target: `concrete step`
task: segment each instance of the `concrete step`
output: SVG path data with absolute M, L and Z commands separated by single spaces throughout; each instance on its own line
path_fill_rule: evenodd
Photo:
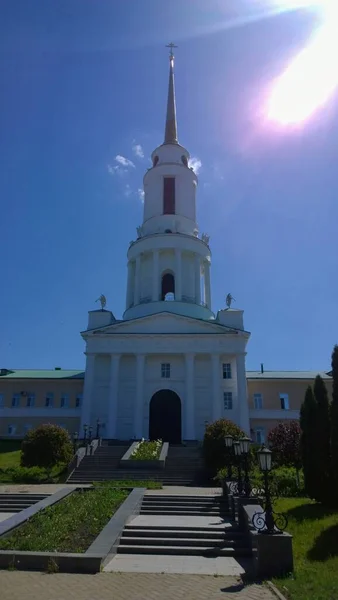
M 200 539 L 190 538 L 176 538 L 154 537 L 153 538 L 147 537 L 142 538 L 138 537 L 128 537 L 122 536 L 121 543 L 124 546 L 132 545 L 130 546 L 150 546 L 189 547 L 199 547 L 201 546 L 211 548 L 242 548 L 243 544 L 243 540 L 230 540 L 207 538 Z
M 229 508 L 226 506 L 222 506 L 210 504 L 196 503 L 174 503 L 149 502 L 142 502 L 142 509 L 152 509 L 161 510 L 165 509 L 178 510 L 182 509 L 183 510 L 187 509 L 191 510 L 195 510 L 197 512 L 202 510 L 209 512 L 229 512 Z
M 222 518 L 229 517 L 229 515 L 222 513 L 212 513 L 203 511 L 195 512 L 197 511 L 192 511 L 188 509 L 182 510 L 174 510 L 176 511 L 168 510 L 155 511 L 153 510 L 142 510 L 141 508 L 140 515 L 167 516 L 209 516 L 218 517 Z
M 163 555 L 179 555 L 202 556 L 227 556 L 231 557 L 236 556 L 252 556 L 252 552 L 250 548 L 246 547 L 242 548 L 238 547 L 232 547 L 222 548 L 216 547 L 212 548 L 202 544 L 199 546 L 172 546 L 152 545 L 146 546 L 138 545 L 120 544 L 117 549 L 117 553 L 122 554 L 140 554 Z
M 124 529 L 124 531 L 132 530 L 143 531 L 160 531 L 164 530 L 169 531 L 188 532 L 192 531 L 199 532 L 210 532 L 213 534 L 219 532 L 219 531 L 234 534 L 234 532 L 238 533 L 243 534 L 239 529 L 237 525 L 233 525 L 229 527 L 222 529 L 218 527 L 208 526 L 198 526 L 194 525 L 193 527 L 186 526 L 186 527 L 177 525 L 177 526 L 172 525 L 168 526 L 158 525 L 149 525 L 127 524 Z
M 208 528 L 207 530 L 201 531 L 192 528 L 185 530 L 179 528 L 175 529 L 167 528 L 155 529 L 139 529 L 130 527 L 130 529 L 125 528 L 122 535 L 122 538 L 150 538 L 152 539 L 157 538 L 170 539 L 168 538 L 180 539 L 184 538 L 189 539 L 210 539 L 228 541 L 235 541 L 244 539 L 245 537 L 242 532 L 229 530 L 229 532 L 219 529 L 212 529 Z

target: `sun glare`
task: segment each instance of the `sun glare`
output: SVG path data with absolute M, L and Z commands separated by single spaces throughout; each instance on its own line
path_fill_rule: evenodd
M 268 102 L 267 113 L 268 119 L 281 125 L 300 124 L 306 120 L 319 108 L 327 102 L 338 86 L 338 5 L 338 0 L 317 0 L 317 2 L 309 2 L 303 4 L 311 5 L 316 4 L 323 8 L 323 22 L 318 30 L 314 35 L 308 46 L 298 54 L 285 71 L 274 83 Z M 301 4 L 295 1 L 293 6 Z

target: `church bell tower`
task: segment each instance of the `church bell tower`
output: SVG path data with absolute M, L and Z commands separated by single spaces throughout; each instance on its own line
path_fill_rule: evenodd
M 123 318 L 127 320 L 166 311 L 202 319 L 214 319 L 211 309 L 210 271 L 211 255 L 208 236 L 204 234 L 200 237 L 196 217 L 196 195 L 198 179 L 189 163 L 190 156 L 188 150 L 178 143 L 174 73 L 174 57 L 171 43 L 169 61 L 169 79 L 164 141 L 151 155 L 152 167 L 148 169 L 144 177 L 144 208 L 143 223 L 137 229 L 137 240 L 131 243 L 128 252 L 128 278 L 126 300 L 126 308 Z

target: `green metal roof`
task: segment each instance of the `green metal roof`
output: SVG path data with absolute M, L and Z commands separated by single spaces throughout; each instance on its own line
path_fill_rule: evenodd
M 262 380 L 277 379 L 288 379 L 313 380 L 318 374 L 324 379 L 332 379 L 331 375 L 327 372 L 319 371 L 264 371 L 262 374 L 261 371 L 247 371 L 246 374 L 248 379 L 258 379 Z
M 17 370 L 9 369 L 0 369 L 0 378 L 6 379 L 10 378 L 17 379 L 84 379 L 84 371 L 74 370 L 57 369 L 51 370 L 25 370 L 21 369 Z

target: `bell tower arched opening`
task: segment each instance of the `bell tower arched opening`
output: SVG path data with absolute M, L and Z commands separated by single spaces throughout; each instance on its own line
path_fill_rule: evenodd
M 162 275 L 161 290 L 161 299 L 162 301 L 174 299 L 175 295 L 175 278 L 173 274 L 169 272 L 166 273 Z

